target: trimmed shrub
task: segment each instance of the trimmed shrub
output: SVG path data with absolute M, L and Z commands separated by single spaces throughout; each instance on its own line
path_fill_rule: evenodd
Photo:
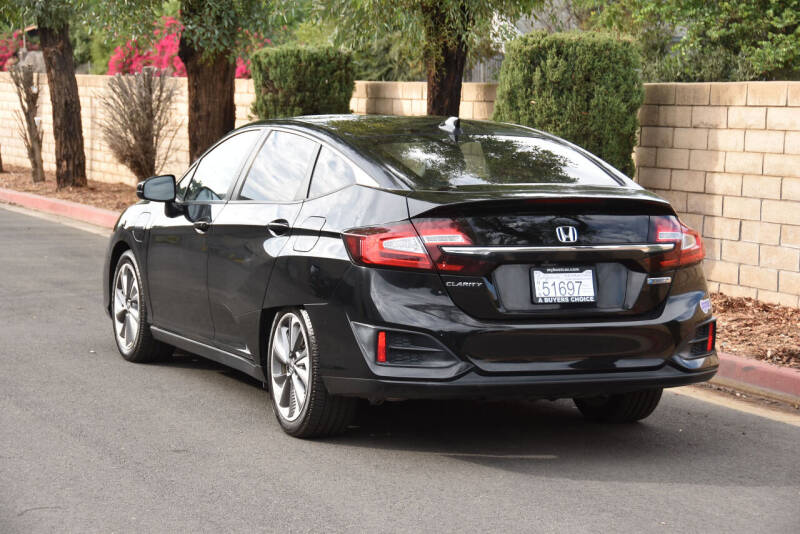
M 282 46 L 281 47 L 260 49 L 251 56 L 251 67 L 256 97 L 252 110 L 255 115 L 261 118 L 272 118 L 302 115 L 348 113 L 350 100 L 354 89 L 354 70 L 350 53 L 330 47 L 314 47 Z
M 501 67 L 497 97 L 493 119 L 530 126 L 564 138 L 597 155 L 629 176 L 635 171 L 632 155 L 638 128 L 638 110 L 644 100 L 644 90 L 641 78 L 641 61 L 638 49 L 633 42 L 594 32 L 574 32 L 550 34 L 535 32 L 507 43 L 505 59 Z

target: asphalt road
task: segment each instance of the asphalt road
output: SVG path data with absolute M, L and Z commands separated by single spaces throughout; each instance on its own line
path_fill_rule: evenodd
M 447 402 L 388 405 L 367 410 L 357 427 L 341 437 L 323 441 L 301 441 L 283 435 L 267 406 L 267 394 L 251 378 L 186 354 L 167 364 L 137 365 L 125 362 L 115 350 L 110 321 L 101 309 L 101 267 L 106 237 L 0 208 L 0 532 L 186 532 L 190 531 L 461 532 L 800 532 L 800 427 L 684 396 L 667 393 L 656 413 L 640 425 L 616 426 L 584 423 L 570 402 L 502 403 Z

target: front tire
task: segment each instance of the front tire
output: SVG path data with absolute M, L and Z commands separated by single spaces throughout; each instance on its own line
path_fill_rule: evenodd
M 287 434 L 301 438 L 308 438 L 330 436 L 344 432 L 355 417 L 356 399 L 332 396 L 326 390 L 319 374 L 319 350 L 309 316 L 304 309 L 289 309 L 278 313 L 273 322 L 270 335 L 266 373 L 268 377 L 272 408 L 281 427 Z
M 128 249 L 120 257 L 116 267 L 111 290 L 112 306 L 112 320 L 115 340 L 120 354 L 128 361 L 136 363 L 143 363 L 157 361 L 168 358 L 175 348 L 153 339 L 148 322 L 148 312 L 139 269 L 134 254 Z
M 653 412 L 659 403 L 662 395 L 663 388 L 661 388 L 588 398 L 578 398 L 574 399 L 575 404 L 585 418 L 594 421 L 620 423 L 626 423 L 638 421 L 647 417 Z

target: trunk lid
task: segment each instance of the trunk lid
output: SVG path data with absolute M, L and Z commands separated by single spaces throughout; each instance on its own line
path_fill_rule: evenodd
M 651 273 L 650 260 L 660 249 L 651 236 L 651 217 L 675 214 L 670 205 L 659 197 L 638 188 L 564 186 L 547 185 L 508 189 L 495 187 L 443 192 L 415 191 L 407 194 L 411 220 L 418 229 L 449 220 L 469 238 L 469 246 L 438 247 L 444 257 L 469 266 L 465 269 L 449 272 L 439 271 L 446 289 L 456 305 L 472 316 L 481 319 L 545 319 L 568 318 L 572 321 L 612 320 L 626 317 L 655 315 L 668 294 L 670 283 L 647 283 Z M 664 280 L 673 273 L 657 273 Z

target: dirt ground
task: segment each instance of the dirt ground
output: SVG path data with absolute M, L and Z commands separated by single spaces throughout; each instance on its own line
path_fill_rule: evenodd
M 77 202 L 114 211 L 121 211 L 138 200 L 135 194 L 135 187 L 123 184 L 112 184 L 100 182 L 89 181 L 87 188 L 66 188 L 59 191 L 56 188 L 55 172 L 47 172 L 45 181 L 37 184 L 33 183 L 29 169 L 5 165 L 4 169 L 6 172 L 0 173 L 0 188 L 4 188 Z
M 800 309 L 764 303 L 747 298 L 737 298 L 715 293 L 712 297 L 714 308 L 714 313 L 718 318 L 718 350 L 742 356 L 750 357 L 776 364 L 800 368 Z M 90 181 L 87 188 L 68 188 L 57 192 L 54 173 L 48 172 L 44 183 L 33 184 L 28 170 L 23 168 L 7 167 L 5 172 L 0 174 L 0 187 L 68 200 L 116 211 L 120 211 L 137 201 L 134 187 L 122 184 L 112 184 Z
M 718 317 L 718 329 L 717 350 L 741 356 L 752 357 L 772 363 L 800 368 L 800 309 L 765 303 L 750 298 L 732 297 L 721 294 L 713 294 L 712 299 L 714 307 L 713 312 Z

